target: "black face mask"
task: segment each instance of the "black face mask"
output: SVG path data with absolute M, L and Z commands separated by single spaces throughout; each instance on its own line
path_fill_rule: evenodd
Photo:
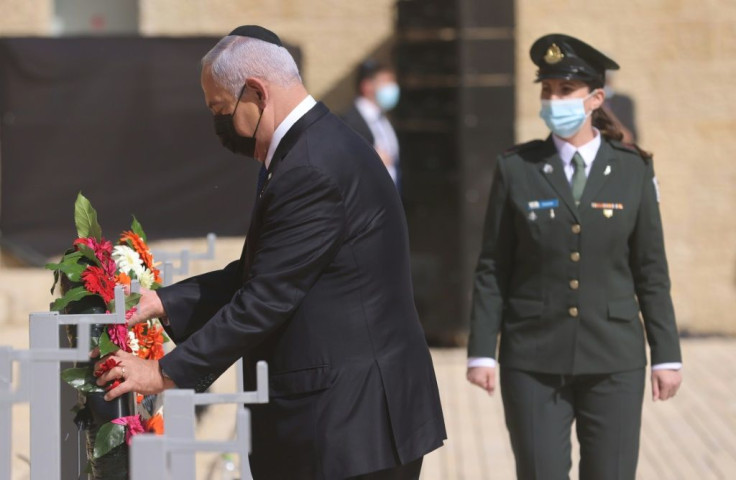
M 235 108 L 231 114 L 220 114 L 214 115 L 214 120 L 215 132 L 220 139 L 223 146 L 234 153 L 244 155 L 248 157 L 254 158 L 256 145 L 256 141 L 255 137 L 263 112 L 262 110 L 252 137 L 245 137 L 238 134 L 234 126 L 233 117 L 238 106 L 243 93 L 246 90 L 244 85 L 238 98 Z

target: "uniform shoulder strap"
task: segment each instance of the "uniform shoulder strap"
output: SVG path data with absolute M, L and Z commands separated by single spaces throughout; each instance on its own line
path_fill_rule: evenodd
M 638 157 L 645 163 L 649 163 L 653 158 L 652 154 L 646 152 L 640 148 L 635 144 L 626 143 L 616 140 L 608 140 L 613 148 L 627 153 L 632 154 Z

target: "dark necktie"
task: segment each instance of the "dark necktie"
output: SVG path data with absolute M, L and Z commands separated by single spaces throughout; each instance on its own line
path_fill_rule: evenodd
M 261 168 L 258 175 L 257 188 L 257 199 L 259 198 L 266 182 L 268 174 L 268 170 L 266 168 L 264 164 L 262 164 Z
M 574 172 L 572 178 L 572 192 L 576 205 L 579 205 L 584 189 L 586 181 L 585 164 L 581 155 L 576 151 L 572 158 L 572 160 L 574 167 Z

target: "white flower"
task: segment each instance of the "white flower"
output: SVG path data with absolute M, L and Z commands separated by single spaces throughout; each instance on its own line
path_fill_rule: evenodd
M 140 348 L 138 340 L 134 332 L 132 331 L 128 331 L 128 345 L 131 349 L 133 354 L 137 354 Z
M 134 271 L 142 267 L 142 261 L 138 253 L 127 245 L 118 245 L 113 248 L 112 256 L 116 263 L 118 269 L 124 273 L 129 275 L 131 271 Z
M 151 270 L 145 268 L 141 268 L 134 271 L 135 274 L 142 288 L 150 289 L 153 284 L 155 280 L 154 275 Z

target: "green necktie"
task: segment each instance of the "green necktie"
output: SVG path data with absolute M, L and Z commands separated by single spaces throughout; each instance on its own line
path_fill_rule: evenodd
M 576 204 L 579 205 L 584 189 L 586 181 L 585 164 L 581 155 L 576 151 L 572 158 L 572 160 L 574 167 L 574 172 L 572 178 L 572 191 Z

